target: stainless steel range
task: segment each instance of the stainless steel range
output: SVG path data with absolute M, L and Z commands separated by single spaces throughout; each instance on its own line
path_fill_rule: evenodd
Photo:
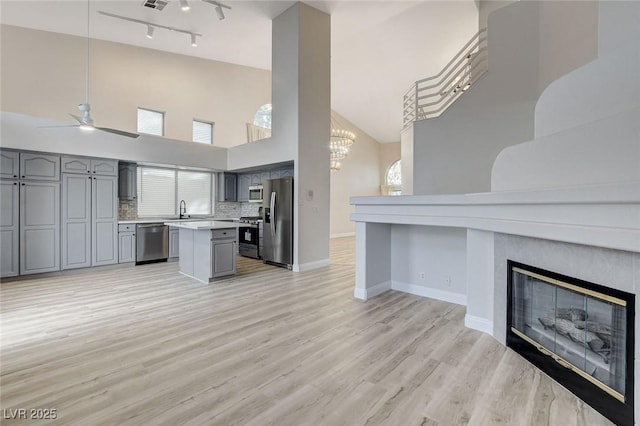
M 261 257 L 260 243 L 262 234 L 262 225 L 263 221 L 261 216 L 248 216 L 240 218 L 240 225 L 238 229 L 239 235 L 239 255 L 256 259 L 260 259 Z

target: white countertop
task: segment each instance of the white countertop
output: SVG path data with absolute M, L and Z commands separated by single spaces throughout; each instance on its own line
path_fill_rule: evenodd
M 190 221 L 170 222 L 166 222 L 163 224 L 170 226 L 187 229 L 198 230 L 225 229 L 229 229 L 238 228 L 239 224 L 238 223 L 216 220 L 212 220 L 208 221 Z
M 158 218 L 154 219 L 147 219 L 125 220 L 119 220 L 118 223 L 121 224 L 133 224 L 156 223 L 163 223 L 167 224 L 170 223 L 189 222 L 212 221 L 239 221 L 239 218 L 197 218 L 175 219 L 169 219 Z

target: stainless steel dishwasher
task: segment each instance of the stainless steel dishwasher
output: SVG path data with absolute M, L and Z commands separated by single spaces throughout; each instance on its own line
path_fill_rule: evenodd
M 147 223 L 143 224 L 137 224 L 136 229 L 136 264 L 167 261 L 168 255 L 168 227 L 162 223 Z

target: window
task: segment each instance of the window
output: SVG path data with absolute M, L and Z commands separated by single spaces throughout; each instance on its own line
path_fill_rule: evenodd
M 144 133 L 153 135 L 164 136 L 164 113 L 156 111 L 140 108 L 138 109 L 137 132 Z
M 191 215 L 210 215 L 214 212 L 212 206 L 214 201 L 213 190 L 214 186 L 213 173 L 176 170 L 141 166 L 137 168 L 137 185 L 138 217 L 164 217 L 177 215 L 180 201 L 185 200 L 187 207 L 187 213 Z
M 271 129 L 272 108 L 272 104 L 265 104 L 260 107 L 257 111 L 254 116 L 254 125 L 265 128 Z
M 386 184 L 388 187 L 388 195 L 401 195 L 401 160 L 397 160 L 389 166 L 387 170 L 386 177 Z
M 208 215 L 212 214 L 212 177 L 211 173 L 186 171 L 177 171 L 178 192 L 177 197 L 178 203 L 182 200 L 186 201 L 187 210 L 187 214 Z
M 175 174 L 174 170 L 144 167 L 137 167 L 137 186 L 138 216 L 143 217 L 156 216 L 154 217 L 167 216 L 171 216 L 176 214 Z
M 213 123 L 195 120 L 193 120 L 193 141 L 201 143 L 212 144 L 213 142 Z

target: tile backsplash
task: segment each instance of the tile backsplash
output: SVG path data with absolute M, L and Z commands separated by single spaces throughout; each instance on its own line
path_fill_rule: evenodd
M 217 202 L 215 206 L 215 217 L 226 218 L 238 218 L 242 216 L 259 216 L 260 203 L 232 202 Z M 119 200 L 119 209 L 118 214 L 119 220 L 137 220 L 137 200 Z
M 118 214 L 119 220 L 137 220 L 137 200 L 127 200 L 119 199 L 119 207 Z

